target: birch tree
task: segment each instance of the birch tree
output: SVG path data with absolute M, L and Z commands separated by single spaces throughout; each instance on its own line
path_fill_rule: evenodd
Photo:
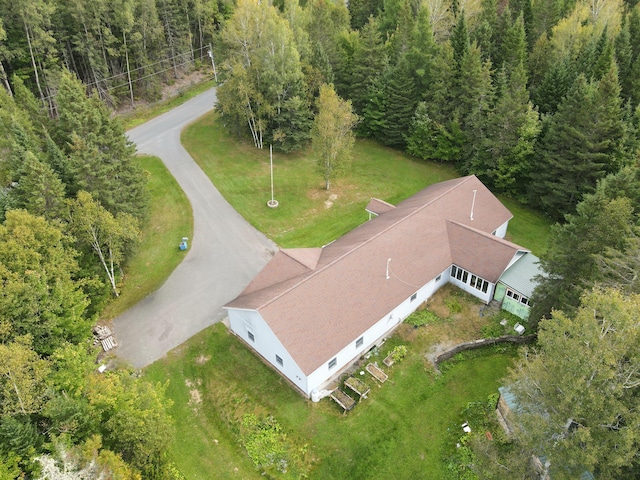
M 139 238 L 138 222 L 134 217 L 126 213 L 118 213 L 115 217 L 109 212 L 87 192 L 79 191 L 76 199 L 70 202 L 70 225 L 72 231 L 80 243 L 89 246 L 94 253 L 106 274 L 113 292 L 115 296 L 119 296 L 118 285 L 118 277 L 121 270 L 121 265 L 125 258 L 128 246 Z
M 325 84 L 320 89 L 320 93 L 317 103 L 317 112 L 312 130 L 312 141 L 314 150 L 317 156 L 317 162 L 323 175 L 326 190 L 330 189 L 332 179 L 339 175 L 349 165 L 351 150 L 355 141 L 354 129 L 358 122 L 359 117 L 353 112 L 351 101 L 345 101 L 337 95 L 332 85 Z
M 233 17 L 227 22 L 221 34 L 223 44 L 228 50 L 228 56 L 221 66 L 227 72 L 228 78 L 218 91 L 219 109 L 233 128 L 240 132 L 248 130 L 256 148 L 262 148 L 265 140 L 283 145 L 288 137 L 299 137 L 299 130 L 308 132 L 311 122 L 303 120 L 309 117 L 309 106 L 303 101 L 306 97 L 300 60 L 291 28 L 272 5 L 254 0 L 240 0 L 236 8 Z M 295 121 L 282 122 L 277 119 L 283 114 Z

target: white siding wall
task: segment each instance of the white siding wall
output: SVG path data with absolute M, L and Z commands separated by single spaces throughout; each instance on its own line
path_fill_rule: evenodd
M 403 302 L 363 333 L 363 345 L 356 348 L 357 337 L 348 345 L 335 355 L 337 365 L 329 370 L 329 360 L 308 376 L 309 396 L 314 389 L 321 390 L 344 370 L 386 336 L 409 315 L 412 313 L 438 289 L 449 281 L 449 269 L 440 274 L 438 282 L 434 279 L 417 291 L 412 301 L 410 297 Z
M 508 219 L 507 221 L 496 230 L 494 235 L 501 238 L 504 238 L 506 234 L 509 221 Z
M 450 268 L 449 270 L 449 282 L 459 288 L 488 304 L 492 300 L 495 284 L 488 282 L 487 292 L 483 292 L 473 287 L 468 283 L 470 280 L 472 272 L 467 275 L 467 284 L 457 279 L 450 275 Z
M 278 371 L 287 378 L 305 393 L 309 394 L 310 390 L 307 385 L 307 379 L 301 370 L 257 311 L 253 310 L 227 309 L 229 317 L 230 329 L 252 347 L 269 363 Z M 276 354 L 282 359 L 282 366 L 276 360 Z M 250 331 L 253 335 L 254 340 L 250 340 L 249 333 Z

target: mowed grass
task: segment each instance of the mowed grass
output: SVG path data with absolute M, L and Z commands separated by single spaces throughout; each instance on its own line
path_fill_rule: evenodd
M 329 191 L 325 190 L 322 176 L 308 150 L 291 154 L 275 153 L 273 159 L 274 183 L 274 197 L 279 203 L 279 208 L 270 209 L 266 203 L 271 197 L 270 181 L 269 149 L 258 150 L 252 144 L 229 136 L 221 125 L 217 114 L 210 113 L 183 131 L 183 144 L 227 200 L 252 224 L 282 247 L 316 247 L 329 243 L 369 218 L 364 209 L 372 196 L 394 203 L 401 201 L 427 185 L 456 177 L 455 171 L 448 166 L 418 161 L 396 151 L 384 148 L 371 141 L 357 140 L 353 151 L 351 168 L 344 177 L 336 179 Z
M 417 159 L 367 140 L 357 140 L 353 150 L 351 166 L 343 177 L 335 179 L 329 192 L 325 190 L 322 176 L 310 150 L 289 154 L 275 153 L 273 157 L 274 197 L 279 203 L 279 208 L 270 209 L 266 203 L 271 198 L 269 149 L 258 150 L 249 142 L 229 136 L 216 113 L 211 112 L 183 131 L 182 141 L 186 148 L 227 200 L 255 227 L 284 248 L 322 246 L 338 238 L 368 219 L 365 207 L 372 196 L 396 204 L 429 185 L 460 176 L 451 166 Z M 508 199 L 502 199 L 515 216 L 509 226 L 509 239 L 538 253 L 544 252 L 550 223 L 543 217 Z
M 434 374 L 423 353 L 410 346 L 406 359 L 388 369 L 390 379 L 380 386 L 367 374 L 361 377 L 372 389 L 368 397 L 346 414 L 329 398 L 313 403 L 301 397 L 276 373 L 263 363 L 221 325 L 217 324 L 196 336 L 164 360 L 155 363 L 145 370 L 145 375 L 155 381 L 169 381 L 168 395 L 174 402 L 171 412 L 176 420 L 176 439 L 169 453 L 170 458 L 188 479 L 265 478 L 252 465 L 243 449 L 238 433 L 241 416 L 251 412 L 262 418 L 271 414 L 282 427 L 289 441 L 301 451 L 305 474 L 312 479 L 404 479 L 415 478 L 442 479 L 448 477 L 444 457 L 455 448 L 446 429 L 457 429 L 464 419 L 459 416 L 469 401 L 485 401 L 488 395 L 495 392 L 514 357 L 514 351 L 498 353 L 488 350 L 474 358 L 452 364 L 441 377 Z M 377 360 L 382 366 L 383 350 Z M 282 474 L 282 478 L 296 478 Z
M 185 194 L 159 158 L 150 156 L 139 156 L 137 158 L 148 177 L 148 187 L 151 198 L 151 206 L 149 220 L 142 228 L 140 242 L 133 256 L 125 267 L 125 276 L 119 297 L 108 304 L 100 316 L 103 320 L 111 320 L 140 301 L 150 293 L 158 289 L 184 258 L 184 253 L 177 248 L 183 236 L 191 238 L 193 230 L 193 218 L 190 204 Z

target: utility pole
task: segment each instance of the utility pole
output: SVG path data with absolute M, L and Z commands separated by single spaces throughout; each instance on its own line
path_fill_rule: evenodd
M 217 84 L 217 81 L 218 83 L 216 68 L 214 60 L 212 48 L 212 44 L 210 42 L 209 47 L 208 54 L 211 59 L 214 74 L 214 78 Z

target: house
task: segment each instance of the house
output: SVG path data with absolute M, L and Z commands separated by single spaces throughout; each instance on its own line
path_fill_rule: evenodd
M 505 272 L 530 252 L 504 239 L 511 214 L 491 192 L 473 175 L 431 185 L 396 206 L 374 199 L 366 209 L 374 218 L 322 248 L 281 249 L 236 299 L 226 305 L 230 329 L 302 393 L 313 398 L 343 371 L 385 338 L 410 314 L 445 283 L 452 283 L 488 304 L 494 297 L 496 286 Z

